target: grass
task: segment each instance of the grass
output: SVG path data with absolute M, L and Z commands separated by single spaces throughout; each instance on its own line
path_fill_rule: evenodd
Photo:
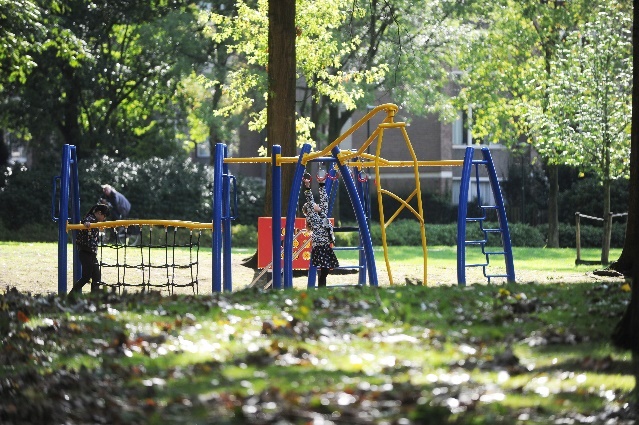
M 161 296 L 159 292 L 119 294 L 105 293 L 73 300 L 52 294 L 33 295 L 7 288 L 0 298 L 0 423 L 40 423 L 257 424 L 274 423 L 417 424 L 634 423 L 627 406 L 634 401 L 631 354 L 612 348 L 608 338 L 630 298 L 623 281 L 555 282 L 457 286 L 334 287 L 321 290 L 260 291 L 248 290 L 222 294 Z M 56 269 L 55 244 L 1 244 L 2 284 L 13 281 L 18 262 L 33 258 L 30 275 L 33 279 L 38 268 Z M 515 250 L 516 262 L 522 274 L 536 265 L 551 273 L 574 272 L 574 253 L 569 250 Z M 393 247 L 394 268 L 421 263 L 420 248 Z M 454 267 L 454 248 L 432 246 L 428 263 L 436 267 Z M 37 279 L 56 279 L 50 271 Z M 252 252 L 235 251 L 241 257 Z
M 0 242 L 0 286 L 16 286 L 22 291 L 38 293 L 57 292 L 58 247 L 56 243 L 34 243 Z M 575 251 L 571 249 L 521 248 L 515 247 L 514 252 L 514 265 L 517 281 L 524 282 L 543 282 L 560 281 L 569 282 L 591 280 L 586 274 L 602 266 L 588 265 L 575 266 Z M 404 277 L 415 280 L 423 280 L 423 257 L 421 247 L 389 247 L 389 257 L 394 283 L 404 283 Z M 428 248 L 428 285 L 451 284 L 456 283 L 456 247 L 434 246 Z M 250 270 L 239 266 L 240 260 L 254 254 L 254 249 L 242 248 L 234 248 L 232 257 L 238 266 L 234 268 L 233 284 L 235 288 L 241 288 L 252 280 L 253 275 Z M 200 292 L 210 292 L 211 282 L 211 253 L 209 247 L 200 249 L 199 258 Z M 378 276 L 382 285 L 387 284 L 388 280 L 382 249 L 376 246 L 375 253 Z M 337 251 L 338 256 L 343 264 L 357 264 L 357 251 Z M 157 268 L 152 270 L 151 277 L 154 282 L 161 284 L 166 281 L 166 270 Z M 486 281 L 478 269 L 468 269 L 469 283 Z M 105 282 L 117 282 L 120 278 L 114 269 L 106 269 L 103 273 Z M 190 269 L 180 269 L 175 272 L 178 278 L 190 283 Z M 600 252 L 596 249 L 583 249 L 582 258 L 597 258 Z M 480 262 L 481 258 L 474 252 L 469 250 L 467 263 Z M 177 251 L 182 257 L 181 261 L 185 263 L 190 261 L 188 251 L 181 249 Z M 70 260 L 67 265 L 68 284 L 70 288 L 72 275 Z M 141 281 L 141 277 L 136 275 L 137 271 L 129 269 L 127 282 L 133 276 Z M 613 249 L 610 254 L 610 260 L 618 258 L 621 250 Z M 304 279 L 299 278 L 296 287 L 305 288 Z M 503 265 L 496 261 L 497 272 L 503 272 Z M 358 282 L 355 275 L 350 275 L 351 280 L 344 283 Z M 164 261 L 164 256 L 162 252 L 159 259 Z M 114 263 L 116 259 L 110 258 L 109 262 Z M 190 289 L 186 288 L 183 292 L 190 293 Z
M 314 291 L 240 292 L 222 295 L 161 297 L 157 293 L 116 296 L 108 294 L 74 301 L 52 297 L 30 297 L 10 290 L 1 297 L 3 337 L 0 353 L 0 375 L 7 384 L 0 387 L 0 419 L 16 424 L 19 413 L 36 422 L 38 412 L 46 412 L 54 422 L 90 422 L 98 417 L 112 423 L 266 423 L 266 417 L 289 423 L 312 423 L 322 418 L 340 423 L 409 423 L 502 424 L 533 423 L 564 423 L 581 418 L 592 418 L 592 423 L 623 411 L 635 382 L 629 373 L 630 354 L 614 350 L 608 343 L 608 335 L 622 311 L 629 295 L 619 287 L 584 283 L 543 285 L 517 284 L 464 287 L 398 286 L 381 290 L 370 288 L 336 288 Z M 107 409 L 115 403 L 123 409 Z

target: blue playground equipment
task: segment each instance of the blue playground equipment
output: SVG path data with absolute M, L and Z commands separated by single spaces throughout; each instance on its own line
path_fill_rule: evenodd
M 481 148 L 482 160 L 473 160 L 475 148 L 467 146 L 463 165 L 459 201 L 458 213 L 457 252 L 457 266 L 458 284 L 464 286 L 466 282 L 466 268 L 475 267 L 481 267 L 483 274 L 490 284 L 492 278 L 505 278 L 510 282 L 515 282 L 515 275 L 510 234 L 504 204 L 493 161 L 489 149 L 485 147 Z M 485 205 L 482 200 L 479 182 L 480 176 L 480 165 L 486 168 L 494 200 L 496 205 Z M 477 200 L 481 215 L 477 217 L 468 217 L 468 195 L 472 178 L 473 168 L 475 173 Z M 466 249 L 470 246 L 479 246 L 486 261 L 479 263 L 466 264 Z M 506 273 L 492 274 L 488 270 L 492 256 L 499 256 L 504 257 Z M 466 233 L 467 223 L 478 223 L 483 237 L 475 240 L 466 240 Z M 496 251 L 486 250 L 490 234 L 499 234 L 501 239 L 503 249 Z M 498 223 L 498 228 L 484 228 L 488 210 L 496 210 Z
M 459 285 L 466 285 L 466 269 L 481 267 L 488 282 L 496 278 L 504 278 L 511 282 L 515 282 L 512 249 L 505 209 L 494 165 L 488 148 L 481 148 L 482 159 L 474 159 L 475 148 L 467 147 L 464 160 L 421 161 L 416 158 L 405 129 L 405 123 L 397 123 L 393 121 L 397 106 L 386 103 L 375 108 L 322 151 L 312 153 L 310 144 L 305 144 L 296 157 L 282 157 L 280 145 L 272 145 L 272 157 L 236 158 L 228 157 L 227 145 L 220 143 L 216 145 L 213 168 L 212 222 L 208 224 L 185 222 L 187 227 L 212 229 L 212 292 L 232 292 L 231 245 L 231 222 L 237 209 L 236 179 L 229 171 L 229 163 L 266 163 L 272 166 L 272 285 L 275 290 L 293 288 L 294 227 L 303 175 L 309 163 L 319 162 L 329 166 L 329 177 L 326 188 L 329 195 L 329 216 L 335 199 L 334 190 L 338 183 L 334 178 L 338 170 L 356 216 L 357 226 L 343 229 L 337 227 L 335 231 L 359 231 L 359 246 L 335 249 L 355 249 L 359 251 L 359 265 L 346 267 L 359 269 L 358 285 L 363 285 L 378 286 L 378 278 L 370 230 L 371 206 L 368 177 L 364 169 L 374 168 L 384 254 L 390 283 L 393 284 L 386 240 L 385 229 L 404 208 L 415 215 L 420 223 L 424 261 L 424 284 L 426 284 L 427 254 L 424 213 L 421 202 L 419 167 L 436 166 L 462 166 L 458 216 L 457 253 L 457 279 Z M 66 276 L 68 229 L 77 230 L 78 225 L 68 225 L 81 221 L 77 160 L 75 146 L 65 145 L 62 154 L 61 174 L 53 179 L 52 217 L 59 225 L 58 291 L 66 294 Z M 413 167 L 415 179 L 415 191 L 405 200 L 382 188 L 380 170 L 384 167 Z M 384 130 L 401 129 L 411 160 L 405 161 L 389 161 L 380 157 Z M 388 115 L 358 150 L 342 151 L 338 145 L 380 111 Z M 294 164 L 295 170 L 282 232 L 282 165 Z M 480 169 L 487 173 L 495 205 L 484 205 L 479 187 Z M 468 196 L 475 171 L 477 201 L 481 215 L 468 218 Z M 382 195 L 391 196 L 402 205 L 388 221 L 384 216 Z M 478 246 L 486 261 L 478 263 L 466 263 L 466 250 Z M 466 231 L 468 223 L 477 223 L 483 235 L 482 239 L 466 240 Z M 493 273 L 489 267 L 497 257 L 503 257 L 506 273 Z M 498 250 L 490 250 L 489 237 L 492 233 L 500 235 L 502 248 Z M 486 228 L 488 210 L 496 212 L 499 225 L 495 228 Z M 308 288 L 315 287 L 316 270 L 312 266 L 309 270 Z M 80 274 L 80 263 L 74 255 L 74 278 Z M 377 141 L 375 155 L 367 152 L 373 141 Z M 408 203 L 416 198 L 416 208 Z M 58 182 L 60 191 L 59 204 L 57 196 Z M 57 203 L 60 217 L 55 216 Z

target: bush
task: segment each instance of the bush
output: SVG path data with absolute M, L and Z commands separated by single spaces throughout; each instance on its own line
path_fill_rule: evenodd
M 97 159 L 88 159 L 80 162 L 78 171 L 80 183 L 80 214 L 84 215 L 92 205 L 98 201 L 102 195 L 101 184 L 109 183 L 128 198 L 132 205 L 130 219 L 169 219 L 189 221 L 210 222 L 212 213 L 212 173 L 209 166 L 195 163 L 188 158 L 150 158 L 142 163 L 129 160 L 118 160 L 105 156 Z M 3 185 L 0 189 L 0 204 L 4 205 L 0 212 L 0 219 L 4 224 L 0 232 L 0 240 L 44 241 L 57 239 L 57 224 L 51 221 L 52 187 L 52 178 L 60 173 L 59 165 L 52 163 L 42 167 L 27 168 L 21 165 L 16 165 L 5 173 Z M 251 225 L 256 226 L 257 219 L 264 211 L 264 181 L 261 179 L 237 176 L 237 207 L 235 224 Z M 248 243 L 243 235 L 241 244 Z M 56 195 L 57 203 L 59 199 L 59 189 Z M 41 224 L 40 229 L 33 224 Z
M 257 248 L 257 226 L 255 225 L 235 224 L 237 225 L 232 226 L 232 246 L 236 247 L 253 248 Z
M 580 224 L 580 239 L 582 248 L 597 248 L 601 247 L 602 241 L 602 226 L 586 225 Z M 558 229 L 559 237 L 559 246 L 563 248 L 576 248 L 576 226 L 567 224 L 561 222 Z M 610 244 L 611 248 L 622 248 L 625 237 L 625 223 L 613 221 L 613 224 Z M 545 241 L 547 234 L 548 228 L 547 224 L 537 226 Z
M 18 164 L 6 170 L 4 177 L 5 185 L 0 191 L 0 218 L 7 230 L 11 230 L 13 239 L 22 227 L 28 224 L 41 224 L 52 223 L 51 214 L 51 196 L 53 176 L 60 172 L 46 166 L 30 169 Z

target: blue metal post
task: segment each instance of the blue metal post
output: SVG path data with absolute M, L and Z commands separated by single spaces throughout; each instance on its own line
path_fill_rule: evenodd
M 232 278 L 231 245 L 231 234 L 230 181 L 230 177 L 228 164 L 224 163 L 222 169 L 223 177 L 223 206 L 224 210 L 222 219 L 223 223 L 222 229 L 223 233 L 223 290 L 227 292 L 232 292 Z M 224 144 L 223 157 L 227 158 L 227 146 Z
M 484 159 L 487 163 L 487 169 L 491 187 L 497 210 L 503 246 L 504 246 L 506 268 L 507 280 L 510 282 L 515 282 L 515 274 L 512 250 L 512 247 L 508 223 L 502 195 L 491 154 L 487 147 L 482 147 L 482 154 Z
M 358 175 L 356 183 L 357 191 L 362 202 L 366 219 L 367 228 L 369 228 L 370 220 L 369 198 L 367 194 L 368 188 L 368 180 L 361 182 Z M 366 264 L 366 257 L 362 247 L 361 231 L 358 235 L 358 250 L 359 266 L 358 285 L 366 285 L 366 273 L 367 269 Z M 357 172 L 356 168 L 354 171 Z
M 471 176 L 474 151 L 474 147 L 467 147 L 462 168 L 458 206 L 457 231 L 457 271 L 458 285 L 462 286 L 466 286 L 465 265 L 465 258 L 466 246 L 465 242 L 466 230 L 466 221 L 468 205 L 468 195 Z
M 70 199 L 72 209 L 71 214 L 71 222 L 75 224 L 80 223 L 82 217 L 80 207 L 80 197 L 79 180 L 77 154 L 76 147 L 72 145 L 70 147 L 70 168 L 69 166 L 71 190 Z M 73 266 L 73 283 L 81 278 L 81 263 L 79 259 L 79 252 L 75 244 L 78 230 L 73 230 L 71 233 L 73 248 L 73 260 L 74 258 Z
M 281 145 L 273 145 L 272 148 L 272 233 L 272 267 L 273 289 L 282 289 L 282 279 L 281 272 L 282 268 L 281 251 L 281 217 L 282 213 L 281 202 L 281 167 L 276 160 L 281 154 Z
M 212 292 L 222 292 L 222 216 L 223 204 L 222 200 L 223 192 L 223 168 L 225 149 L 224 143 L 217 143 L 216 146 L 213 165 L 213 189 L 212 214 Z
M 293 287 L 293 244 L 296 214 L 302 178 L 306 167 L 302 164 L 303 156 L 311 151 L 311 144 L 304 144 L 300 152 L 294 175 L 287 208 L 284 241 L 284 263 L 283 267 L 284 281 L 284 288 L 289 289 Z
M 355 213 L 363 243 L 368 267 L 369 279 L 370 286 L 378 286 L 378 282 L 372 242 L 366 219 L 361 201 L 357 193 L 354 182 L 348 167 L 348 166 L 338 163 L 341 174 Z M 339 146 L 335 146 L 332 150 L 333 157 L 337 158 L 340 152 Z
M 68 237 L 66 228 L 69 216 L 69 190 L 70 168 L 70 155 L 71 149 L 70 145 L 63 145 L 60 179 L 60 193 L 58 227 L 58 293 L 62 295 L 67 293 L 67 260 L 68 248 L 67 250 Z

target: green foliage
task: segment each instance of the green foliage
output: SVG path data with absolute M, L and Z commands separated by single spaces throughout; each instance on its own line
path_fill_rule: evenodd
M 232 247 L 257 248 L 257 226 L 248 224 L 237 224 L 232 226 Z
M 527 116 L 537 137 L 535 143 L 536 150 L 554 163 L 571 165 L 594 173 L 600 181 L 607 181 L 628 175 L 629 168 L 632 65 L 631 15 L 621 2 L 612 1 L 596 5 L 587 17 L 588 21 L 578 28 L 568 32 L 564 43 L 558 46 L 557 54 L 551 61 L 552 74 L 536 81 L 535 85 L 546 84 L 548 93 L 546 102 L 530 107 Z
M 263 179 L 248 177 L 244 177 L 240 175 L 237 178 L 237 204 L 236 219 L 233 223 L 256 226 L 259 217 L 264 215 L 264 203 L 265 183 Z
M 0 93 L 3 93 L 5 83 L 11 83 L 17 81 L 24 81 L 29 73 L 36 65 L 29 52 L 41 49 L 44 32 L 42 11 L 38 6 L 38 2 L 30 0 L 0 0 L 0 40 L 3 40 L 0 44 Z
M 43 164 L 32 169 L 28 169 L 20 164 L 16 164 L 11 168 L 6 169 L 4 177 L 5 185 L 0 191 L 0 205 L 4 206 L 0 210 L 0 219 L 9 231 L 13 232 L 25 225 L 43 224 L 51 221 L 51 197 L 52 179 L 54 175 L 59 174 L 59 169 L 57 173 L 50 164 Z
M 576 178 L 570 179 L 569 177 L 565 179 L 570 180 L 572 184 L 565 190 L 561 191 L 558 197 L 559 213 L 559 222 L 574 224 L 576 211 L 586 215 L 602 218 L 603 206 L 603 190 L 601 182 L 593 175 L 580 178 L 574 173 Z M 610 192 L 610 198 L 611 212 L 618 213 L 626 212 L 628 208 L 629 180 L 622 178 L 611 181 Z M 613 222 L 621 222 L 620 218 L 615 218 Z
M 1 114 L 7 129 L 24 135 L 38 160 L 47 161 L 48 149 L 56 150 L 64 143 L 76 145 L 80 156 L 85 158 L 95 153 L 124 157 L 169 156 L 183 148 L 175 135 L 185 126 L 187 103 L 177 95 L 180 80 L 206 61 L 208 41 L 201 38 L 192 7 L 186 2 L 177 0 L 169 2 L 104 2 L 92 4 L 84 2 L 66 2 L 63 7 L 45 7 L 47 14 L 42 23 L 43 43 L 34 43 L 24 54 L 29 57 L 33 69 L 20 81 L 12 81 L 9 94 L 3 98 Z
M 143 162 L 128 160 L 121 161 L 106 156 L 92 161 L 83 161 L 80 165 L 79 176 L 83 209 L 87 209 L 102 196 L 101 184 L 108 183 L 127 197 L 132 204 L 130 218 L 153 219 L 171 219 L 206 222 L 210 221 L 211 213 L 211 200 L 210 189 L 212 182 L 212 174 L 207 167 L 193 162 L 188 158 L 171 157 L 167 159 L 151 158 Z

